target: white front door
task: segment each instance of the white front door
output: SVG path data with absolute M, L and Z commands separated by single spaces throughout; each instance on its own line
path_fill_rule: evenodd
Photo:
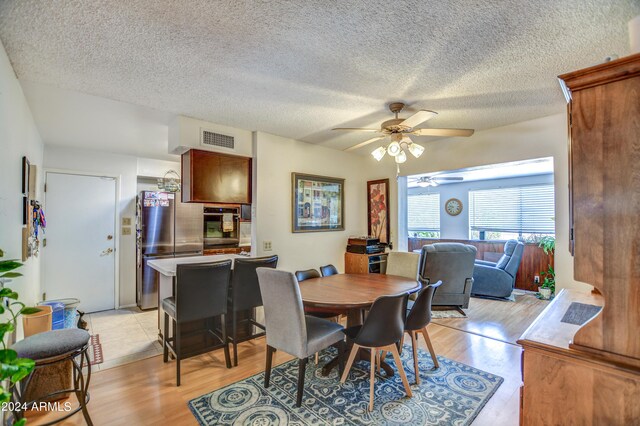
M 43 284 L 47 299 L 76 298 L 80 300 L 79 309 L 89 313 L 115 308 L 115 269 L 116 179 L 112 177 L 103 177 L 51 172 L 46 173 L 45 213 L 47 222 L 44 237 L 47 245 L 43 248 Z

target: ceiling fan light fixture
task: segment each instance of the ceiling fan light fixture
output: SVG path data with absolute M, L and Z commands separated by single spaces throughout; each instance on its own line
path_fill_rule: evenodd
M 404 150 L 400 149 L 400 152 L 396 155 L 395 156 L 395 162 L 399 164 L 406 162 L 407 158 L 406 154 L 405 154 Z
M 386 149 L 384 146 L 381 146 L 373 151 L 371 154 L 377 161 L 381 161 L 381 160 L 385 155 L 387 150 Z
M 398 141 L 393 141 L 387 148 L 387 153 L 391 156 L 395 157 L 401 153 L 403 151 Z M 405 154 L 405 158 L 406 160 L 406 156 Z
M 409 143 L 408 149 L 412 155 L 416 158 L 419 158 L 423 153 L 425 149 L 424 147 L 415 143 L 411 143 L 410 145 Z

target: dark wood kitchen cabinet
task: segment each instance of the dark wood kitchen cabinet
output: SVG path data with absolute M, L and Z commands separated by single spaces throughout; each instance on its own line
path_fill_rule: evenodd
M 252 200 L 251 176 L 252 172 L 252 158 L 199 150 L 190 150 L 182 155 L 182 202 L 204 202 L 228 204 L 251 204 Z

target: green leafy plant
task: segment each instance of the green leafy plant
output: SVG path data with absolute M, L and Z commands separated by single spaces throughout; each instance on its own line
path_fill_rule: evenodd
M 543 288 L 547 288 L 551 289 L 551 294 L 555 294 L 555 270 L 550 263 L 546 271 L 541 271 L 541 275 L 544 279 L 540 287 Z M 539 247 L 542 248 L 544 253 L 548 255 L 553 255 L 555 251 L 555 245 L 556 241 L 554 236 L 547 235 L 541 238 L 538 244 Z
M 2 382 L 0 389 L 0 404 L 11 401 L 11 390 L 17 383 L 29 375 L 36 363 L 32 360 L 27 358 L 19 358 L 16 351 L 7 347 L 6 341 L 5 337 L 16 329 L 18 317 L 22 314 L 32 314 L 40 312 L 40 308 L 26 307 L 22 302 L 18 301 L 19 294 L 9 288 L 4 287 L 0 289 L 0 314 L 4 318 L 0 323 L 0 339 L 2 346 L 0 350 L 0 379 Z M 23 275 L 13 271 L 23 265 L 16 259 L 9 260 L 0 260 L 0 280 L 4 286 L 5 279 L 17 278 Z M 26 419 L 21 419 L 13 424 L 19 426 L 26 424 Z M 0 258 L 4 256 L 4 252 L 0 249 Z M 8 381 L 8 385 L 5 389 L 5 387 Z

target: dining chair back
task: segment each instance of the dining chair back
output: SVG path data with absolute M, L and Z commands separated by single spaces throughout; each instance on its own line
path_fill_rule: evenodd
M 420 253 L 393 251 L 388 253 L 387 258 L 387 262 L 386 275 L 395 275 L 417 280 L 418 276 L 418 269 L 420 258 Z
M 298 358 L 298 384 L 296 406 L 300 406 L 302 400 L 305 370 L 308 356 L 332 345 L 336 345 L 341 359 L 344 354 L 344 340 L 343 327 L 339 324 L 322 319 L 305 315 L 298 281 L 292 273 L 268 268 L 258 268 L 257 273 L 264 304 L 265 323 L 266 327 L 267 358 L 265 372 L 265 387 L 269 386 L 272 359 L 273 353 L 277 350 L 281 350 Z
M 317 278 L 321 277 L 320 273 L 315 269 L 306 269 L 308 270 L 304 270 L 296 271 L 295 274 L 296 278 L 298 282 L 313 278 Z
M 324 277 L 338 274 L 339 273 L 337 269 L 334 265 L 330 264 L 323 266 L 320 267 L 320 269 L 321 275 Z
M 415 380 L 416 384 L 420 384 L 420 375 L 418 365 L 418 346 L 417 344 L 418 332 L 421 333 L 427 345 L 435 368 L 439 368 L 439 364 L 431 341 L 427 329 L 427 325 L 431 322 L 432 314 L 432 300 L 437 289 L 442 285 L 442 281 L 430 284 L 421 279 L 423 286 L 408 314 L 405 323 L 405 332 L 409 334 L 411 338 L 413 354 Z
M 404 333 L 404 322 L 408 293 L 391 296 L 382 296 L 375 300 L 363 325 L 348 328 L 344 333 L 354 342 L 344 371 L 341 378 L 342 384 L 348 379 L 348 374 L 357 354 L 361 348 L 370 348 L 370 384 L 369 411 L 373 410 L 375 372 L 378 361 L 379 351 L 388 351 L 392 353 L 399 373 L 407 395 L 411 397 L 412 393 L 404 371 L 403 365 L 396 345 Z
M 238 366 L 238 355 L 237 346 L 240 342 L 263 336 L 265 328 L 263 324 L 257 322 L 251 317 L 238 321 L 239 312 L 243 311 L 247 311 L 263 305 L 256 269 L 260 267 L 273 268 L 277 268 L 278 258 L 277 254 L 272 256 L 253 258 L 235 258 L 231 282 L 232 331 L 230 339 L 233 347 L 234 366 Z M 249 323 L 259 329 L 263 330 L 263 332 L 247 336 L 241 339 L 238 338 L 238 322 L 243 323 Z
M 231 273 L 231 260 L 197 264 L 177 264 L 175 296 L 163 299 L 162 306 L 164 313 L 163 342 L 163 361 L 168 362 L 169 351 L 176 357 L 176 382 L 179 387 L 181 381 L 180 366 L 183 354 L 182 347 L 182 325 L 187 322 L 207 319 L 218 316 L 222 317 L 220 334 L 212 328 L 208 328 L 204 331 L 214 336 L 223 343 L 226 364 L 227 368 L 231 368 L 226 327 L 227 298 Z M 173 325 L 172 337 L 169 337 L 169 321 L 170 317 Z M 212 321 L 206 321 L 207 327 L 211 327 Z

